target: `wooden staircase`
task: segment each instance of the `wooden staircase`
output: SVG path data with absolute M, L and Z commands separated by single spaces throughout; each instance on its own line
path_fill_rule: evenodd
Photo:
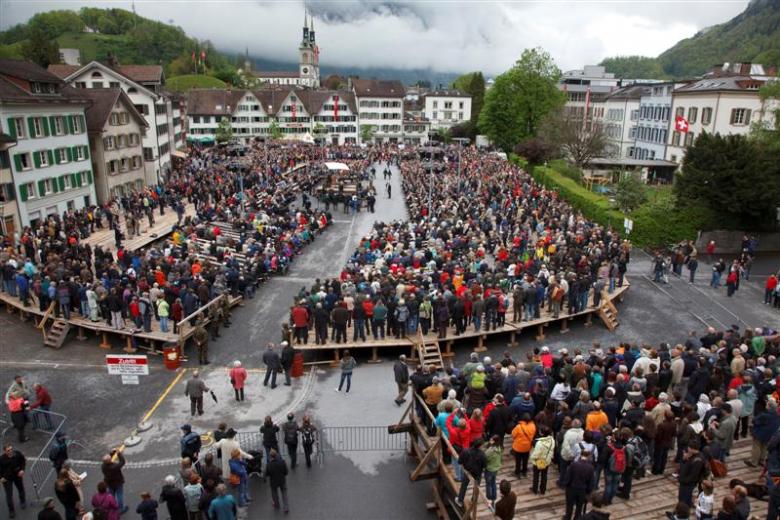
M 599 309 L 599 316 L 610 331 L 614 332 L 619 325 L 617 318 L 618 310 L 609 298 L 604 298 L 601 303 Z
M 70 324 L 66 321 L 57 319 L 53 321 L 52 325 L 47 332 L 44 328 L 44 345 L 58 350 L 64 342 L 70 329 Z
M 444 370 L 444 363 L 439 344 L 437 339 L 427 340 L 418 329 L 418 334 L 416 343 L 418 356 L 421 364 L 426 365 L 435 366 L 437 370 Z

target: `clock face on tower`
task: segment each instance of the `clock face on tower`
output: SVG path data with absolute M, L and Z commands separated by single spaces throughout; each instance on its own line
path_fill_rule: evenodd
M 304 67 L 303 66 L 302 71 L 304 74 L 308 74 L 309 69 L 307 68 L 309 67 Z

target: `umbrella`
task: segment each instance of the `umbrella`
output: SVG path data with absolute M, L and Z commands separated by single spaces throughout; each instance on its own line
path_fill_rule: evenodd
M 218 400 L 214 392 L 215 391 L 210 391 L 210 394 L 215 403 L 218 403 Z

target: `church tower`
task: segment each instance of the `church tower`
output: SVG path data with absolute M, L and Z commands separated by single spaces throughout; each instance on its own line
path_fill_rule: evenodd
M 299 48 L 299 75 L 303 85 L 315 88 L 320 87 L 320 76 L 318 59 L 319 57 L 319 50 L 316 43 L 313 18 L 305 11 L 302 39 Z

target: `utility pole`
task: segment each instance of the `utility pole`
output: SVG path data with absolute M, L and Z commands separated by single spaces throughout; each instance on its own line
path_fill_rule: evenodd
M 457 141 L 459 145 L 458 148 L 458 167 L 457 171 L 458 187 L 458 194 L 461 190 L 461 146 L 464 142 L 467 144 L 471 143 L 469 138 L 453 138 L 453 140 Z

